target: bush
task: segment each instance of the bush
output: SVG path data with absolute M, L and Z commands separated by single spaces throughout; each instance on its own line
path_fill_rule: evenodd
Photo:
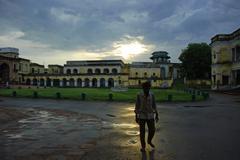
M 38 93 L 39 92 L 35 91 L 33 93 L 33 98 L 38 98 Z
M 56 98 L 59 99 L 61 98 L 61 93 L 59 92 L 56 93 Z
M 12 94 L 13 97 L 16 97 L 17 96 L 17 92 L 15 91 L 13 91 Z
M 84 93 L 81 94 L 81 99 L 84 100 L 86 99 L 86 94 Z
M 111 92 L 108 97 L 111 102 L 113 99 L 113 94 Z

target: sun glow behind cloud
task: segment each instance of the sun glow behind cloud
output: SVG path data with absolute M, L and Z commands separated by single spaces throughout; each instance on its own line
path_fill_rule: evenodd
M 144 43 L 144 37 L 142 36 L 133 37 L 133 36 L 126 35 L 119 41 L 117 41 L 113 43 L 113 51 L 112 51 L 114 55 L 122 57 L 124 60 L 129 61 L 133 60 L 135 56 L 146 53 L 146 52 L 150 52 L 153 48 L 156 48 L 153 45 L 147 44 Z

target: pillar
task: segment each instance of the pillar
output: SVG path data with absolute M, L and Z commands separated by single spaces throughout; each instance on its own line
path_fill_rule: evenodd
M 61 84 L 59 84 L 61 88 L 63 85 L 63 81 L 61 79 L 59 83 Z
M 105 87 L 108 87 L 108 80 L 105 80 Z
M 85 83 L 86 82 L 82 81 L 82 87 L 85 87 Z
M 75 80 L 74 83 L 74 87 L 77 87 L 77 80 Z
M 89 87 L 92 87 L 92 80 L 90 80 L 89 85 Z
M 45 78 L 44 83 L 45 88 L 46 86 L 47 80 Z
M 97 87 L 100 87 L 100 80 L 97 80 Z

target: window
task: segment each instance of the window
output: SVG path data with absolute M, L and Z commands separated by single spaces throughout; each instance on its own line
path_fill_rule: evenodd
M 71 70 L 69 69 L 67 69 L 67 74 L 71 74 Z
M 104 68 L 104 72 L 105 74 L 109 73 L 109 69 L 108 68 Z
M 89 68 L 87 71 L 88 74 L 92 74 L 93 73 L 92 69 Z
M 78 70 L 76 69 L 74 69 L 73 72 L 74 74 L 78 74 Z
M 99 68 L 96 68 L 95 71 L 96 74 L 100 74 L 101 72 Z
M 112 71 L 113 74 L 117 74 L 117 72 L 118 72 L 116 68 L 113 68 Z
M 144 74 L 145 78 L 147 76 L 147 72 L 145 72 Z

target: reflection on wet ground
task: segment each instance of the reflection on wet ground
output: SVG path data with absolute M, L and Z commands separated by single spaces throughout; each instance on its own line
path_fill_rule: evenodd
M 75 112 L 53 109 L 43 109 L 38 107 L 36 108 L 27 108 L 26 111 L 30 116 L 15 123 L 13 123 L 4 128 L 0 128 L 0 143 L 4 145 L 4 146 L 0 148 L 3 151 L 0 155 L 1 160 L 6 159 L 23 159 L 30 156 L 31 157 L 37 159 L 43 155 L 47 155 L 52 158 L 61 156 L 65 157 L 69 157 L 69 154 L 74 154 L 71 152 L 76 152 L 74 155 L 79 158 L 90 148 L 88 147 L 94 146 L 92 139 L 93 140 L 102 136 L 107 133 L 112 132 L 118 130 L 125 134 L 129 136 L 138 136 L 137 125 L 129 123 L 119 123 L 112 121 L 114 120 L 109 121 L 98 118 L 95 116 L 84 114 L 80 114 Z M 129 145 L 138 143 L 136 137 L 129 139 L 128 143 Z M 80 154 L 78 150 L 82 150 Z

